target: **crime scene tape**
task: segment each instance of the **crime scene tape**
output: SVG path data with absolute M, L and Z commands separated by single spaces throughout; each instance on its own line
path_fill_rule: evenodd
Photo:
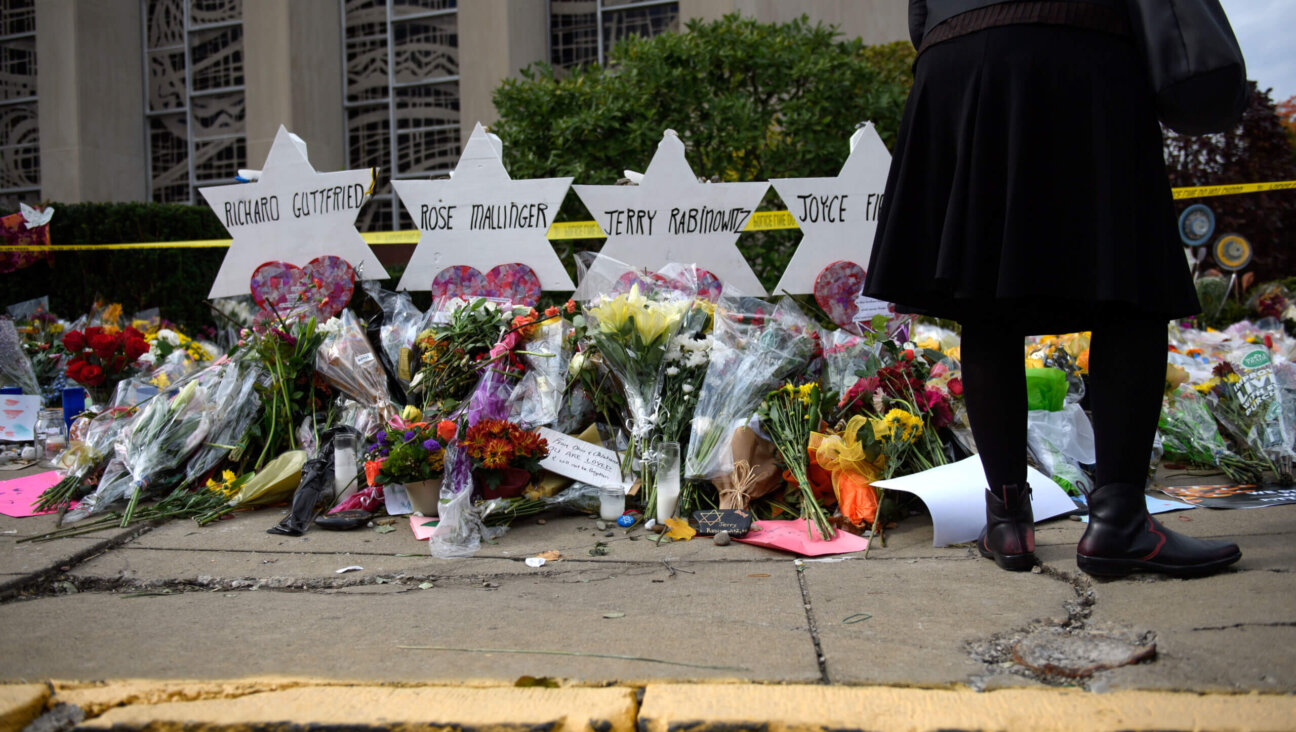
M 12 252 L 33 251 L 38 252 L 127 250 L 228 248 L 231 242 L 230 238 L 173 242 L 81 245 L 7 246 L 0 247 L 0 251 Z M 1173 188 L 1172 192 L 1174 200 L 1296 189 L 1296 180 L 1258 183 Z M 550 240 L 564 240 L 602 238 L 607 236 L 595 221 L 574 221 L 553 223 L 545 236 Z M 788 210 L 753 212 L 743 232 L 798 229 L 797 221 Z M 362 237 L 370 246 L 417 244 L 420 236 L 417 230 L 362 232 Z

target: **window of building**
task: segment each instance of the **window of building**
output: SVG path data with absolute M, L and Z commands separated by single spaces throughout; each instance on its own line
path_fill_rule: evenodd
M 40 199 L 40 173 L 35 20 L 35 0 L 6 0 L 0 7 L 0 215 L 17 211 L 19 202 L 32 203 Z
M 592 63 L 602 64 L 606 63 L 609 50 L 616 41 L 631 36 L 654 36 L 667 31 L 679 31 L 679 2 L 675 0 L 550 0 L 550 64 L 557 69 L 569 69 Z
M 242 0 L 142 0 L 144 29 L 144 59 L 148 137 L 148 197 L 155 202 L 194 203 L 201 201 L 197 187 L 232 181 L 240 167 L 246 167 L 246 144 Z
M 340 0 L 343 17 L 345 54 L 344 101 L 347 124 L 347 168 L 376 167 L 382 170 L 379 189 L 361 212 L 356 225 L 362 230 L 409 229 L 414 225 L 396 199 L 390 184 L 391 179 L 427 178 L 450 173 L 457 161 L 461 150 L 457 0 Z

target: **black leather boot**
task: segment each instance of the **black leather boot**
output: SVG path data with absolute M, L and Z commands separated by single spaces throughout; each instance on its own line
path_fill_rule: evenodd
M 1033 513 L 1031 503 L 1031 490 L 1029 485 L 1011 485 L 1002 487 L 997 491 L 986 490 L 986 525 L 977 542 L 978 550 L 983 557 L 992 558 L 1000 568 L 1011 571 L 1029 571 L 1035 564 L 1034 550 L 1035 546 Z
M 1237 545 L 1227 541 L 1197 539 L 1178 534 L 1167 529 L 1148 514 L 1142 486 L 1130 484 L 1109 484 L 1095 489 L 1088 497 L 1090 516 L 1089 524 L 1077 547 L 1077 563 L 1080 569 L 1093 576 L 1122 577 L 1138 571 L 1158 572 L 1181 577 L 1198 576 L 1216 572 L 1240 559 L 1241 553 Z

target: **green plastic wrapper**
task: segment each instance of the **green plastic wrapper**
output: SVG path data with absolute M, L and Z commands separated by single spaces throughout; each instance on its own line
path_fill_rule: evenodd
M 1056 412 L 1063 409 L 1068 388 L 1066 373 L 1060 369 L 1049 367 L 1043 368 L 1026 368 L 1026 380 L 1028 403 L 1028 410 L 1044 410 Z
M 230 499 L 229 505 L 234 507 L 263 505 L 290 500 L 300 483 L 302 469 L 307 459 L 306 450 L 293 450 L 284 453 L 270 462 L 259 472 L 245 483 L 236 495 Z

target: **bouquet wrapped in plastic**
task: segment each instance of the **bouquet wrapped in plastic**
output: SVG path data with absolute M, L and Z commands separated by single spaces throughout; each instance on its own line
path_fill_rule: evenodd
M 328 333 L 315 352 L 315 370 L 331 384 L 353 399 L 373 409 L 384 422 L 395 416 L 398 410 L 392 403 L 388 392 L 386 375 L 358 320 L 348 308 L 336 318 L 337 323 L 329 322 L 323 329 Z
M 1219 467 L 1234 483 L 1253 484 L 1260 481 L 1265 467 L 1264 463 L 1246 459 L 1230 451 L 1220 433 L 1207 398 L 1192 388 L 1182 386 L 1166 397 L 1160 416 L 1158 428 L 1162 439 L 1162 448 L 1167 458 L 1205 467 Z
M 408 292 L 395 293 L 381 289 L 372 281 L 364 281 L 363 286 L 365 291 L 379 305 L 383 314 L 382 323 L 379 329 L 379 339 L 381 343 L 381 355 L 402 389 L 407 391 L 418 366 L 414 359 L 414 344 L 427 320 L 427 316 L 415 306 Z
M 1292 446 L 1296 435 L 1296 416 L 1283 410 L 1283 397 L 1269 352 L 1263 345 L 1238 347 L 1216 366 L 1213 377 L 1198 388 L 1206 393 L 1213 406 L 1212 414 L 1233 439 L 1241 456 L 1261 461 L 1285 483 L 1291 483 L 1295 456 Z
M 712 479 L 733 472 L 730 443 L 735 430 L 747 422 L 767 394 L 781 384 L 789 374 L 806 364 L 814 349 L 813 324 L 789 297 L 775 304 L 726 292 L 717 305 L 713 323 L 714 342 L 706 375 L 698 395 L 685 466 L 686 477 Z
M 220 380 L 214 385 L 210 397 L 213 419 L 206 439 L 185 466 L 185 484 L 193 486 L 227 457 L 238 459 L 247 448 L 248 432 L 261 413 L 261 402 L 256 390 L 257 381 L 265 376 L 263 369 L 253 362 L 233 361 L 223 368 Z
M 509 419 L 533 427 L 552 424 L 559 419 L 564 391 L 567 360 L 563 345 L 566 323 L 558 312 L 547 312 L 545 318 L 532 327 L 533 335 L 523 344 L 520 353 L 527 368 L 509 399 Z
M 24 350 L 13 320 L 7 317 L 0 317 L 0 385 L 12 385 L 20 387 L 24 394 L 33 395 L 41 395 L 40 385 L 30 359 Z
M 56 463 L 58 468 L 63 471 L 63 478 L 57 483 L 44 491 L 35 506 L 39 511 L 64 510 L 71 501 L 79 497 L 94 485 L 85 484 L 97 470 L 102 469 L 113 455 L 113 446 L 119 431 L 128 426 L 135 415 L 135 410 L 129 407 L 112 407 L 91 418 L 82 417 L 79 421 L 83 426 L 74 425 L 72 438 L 67 449 L 60 453 Z

